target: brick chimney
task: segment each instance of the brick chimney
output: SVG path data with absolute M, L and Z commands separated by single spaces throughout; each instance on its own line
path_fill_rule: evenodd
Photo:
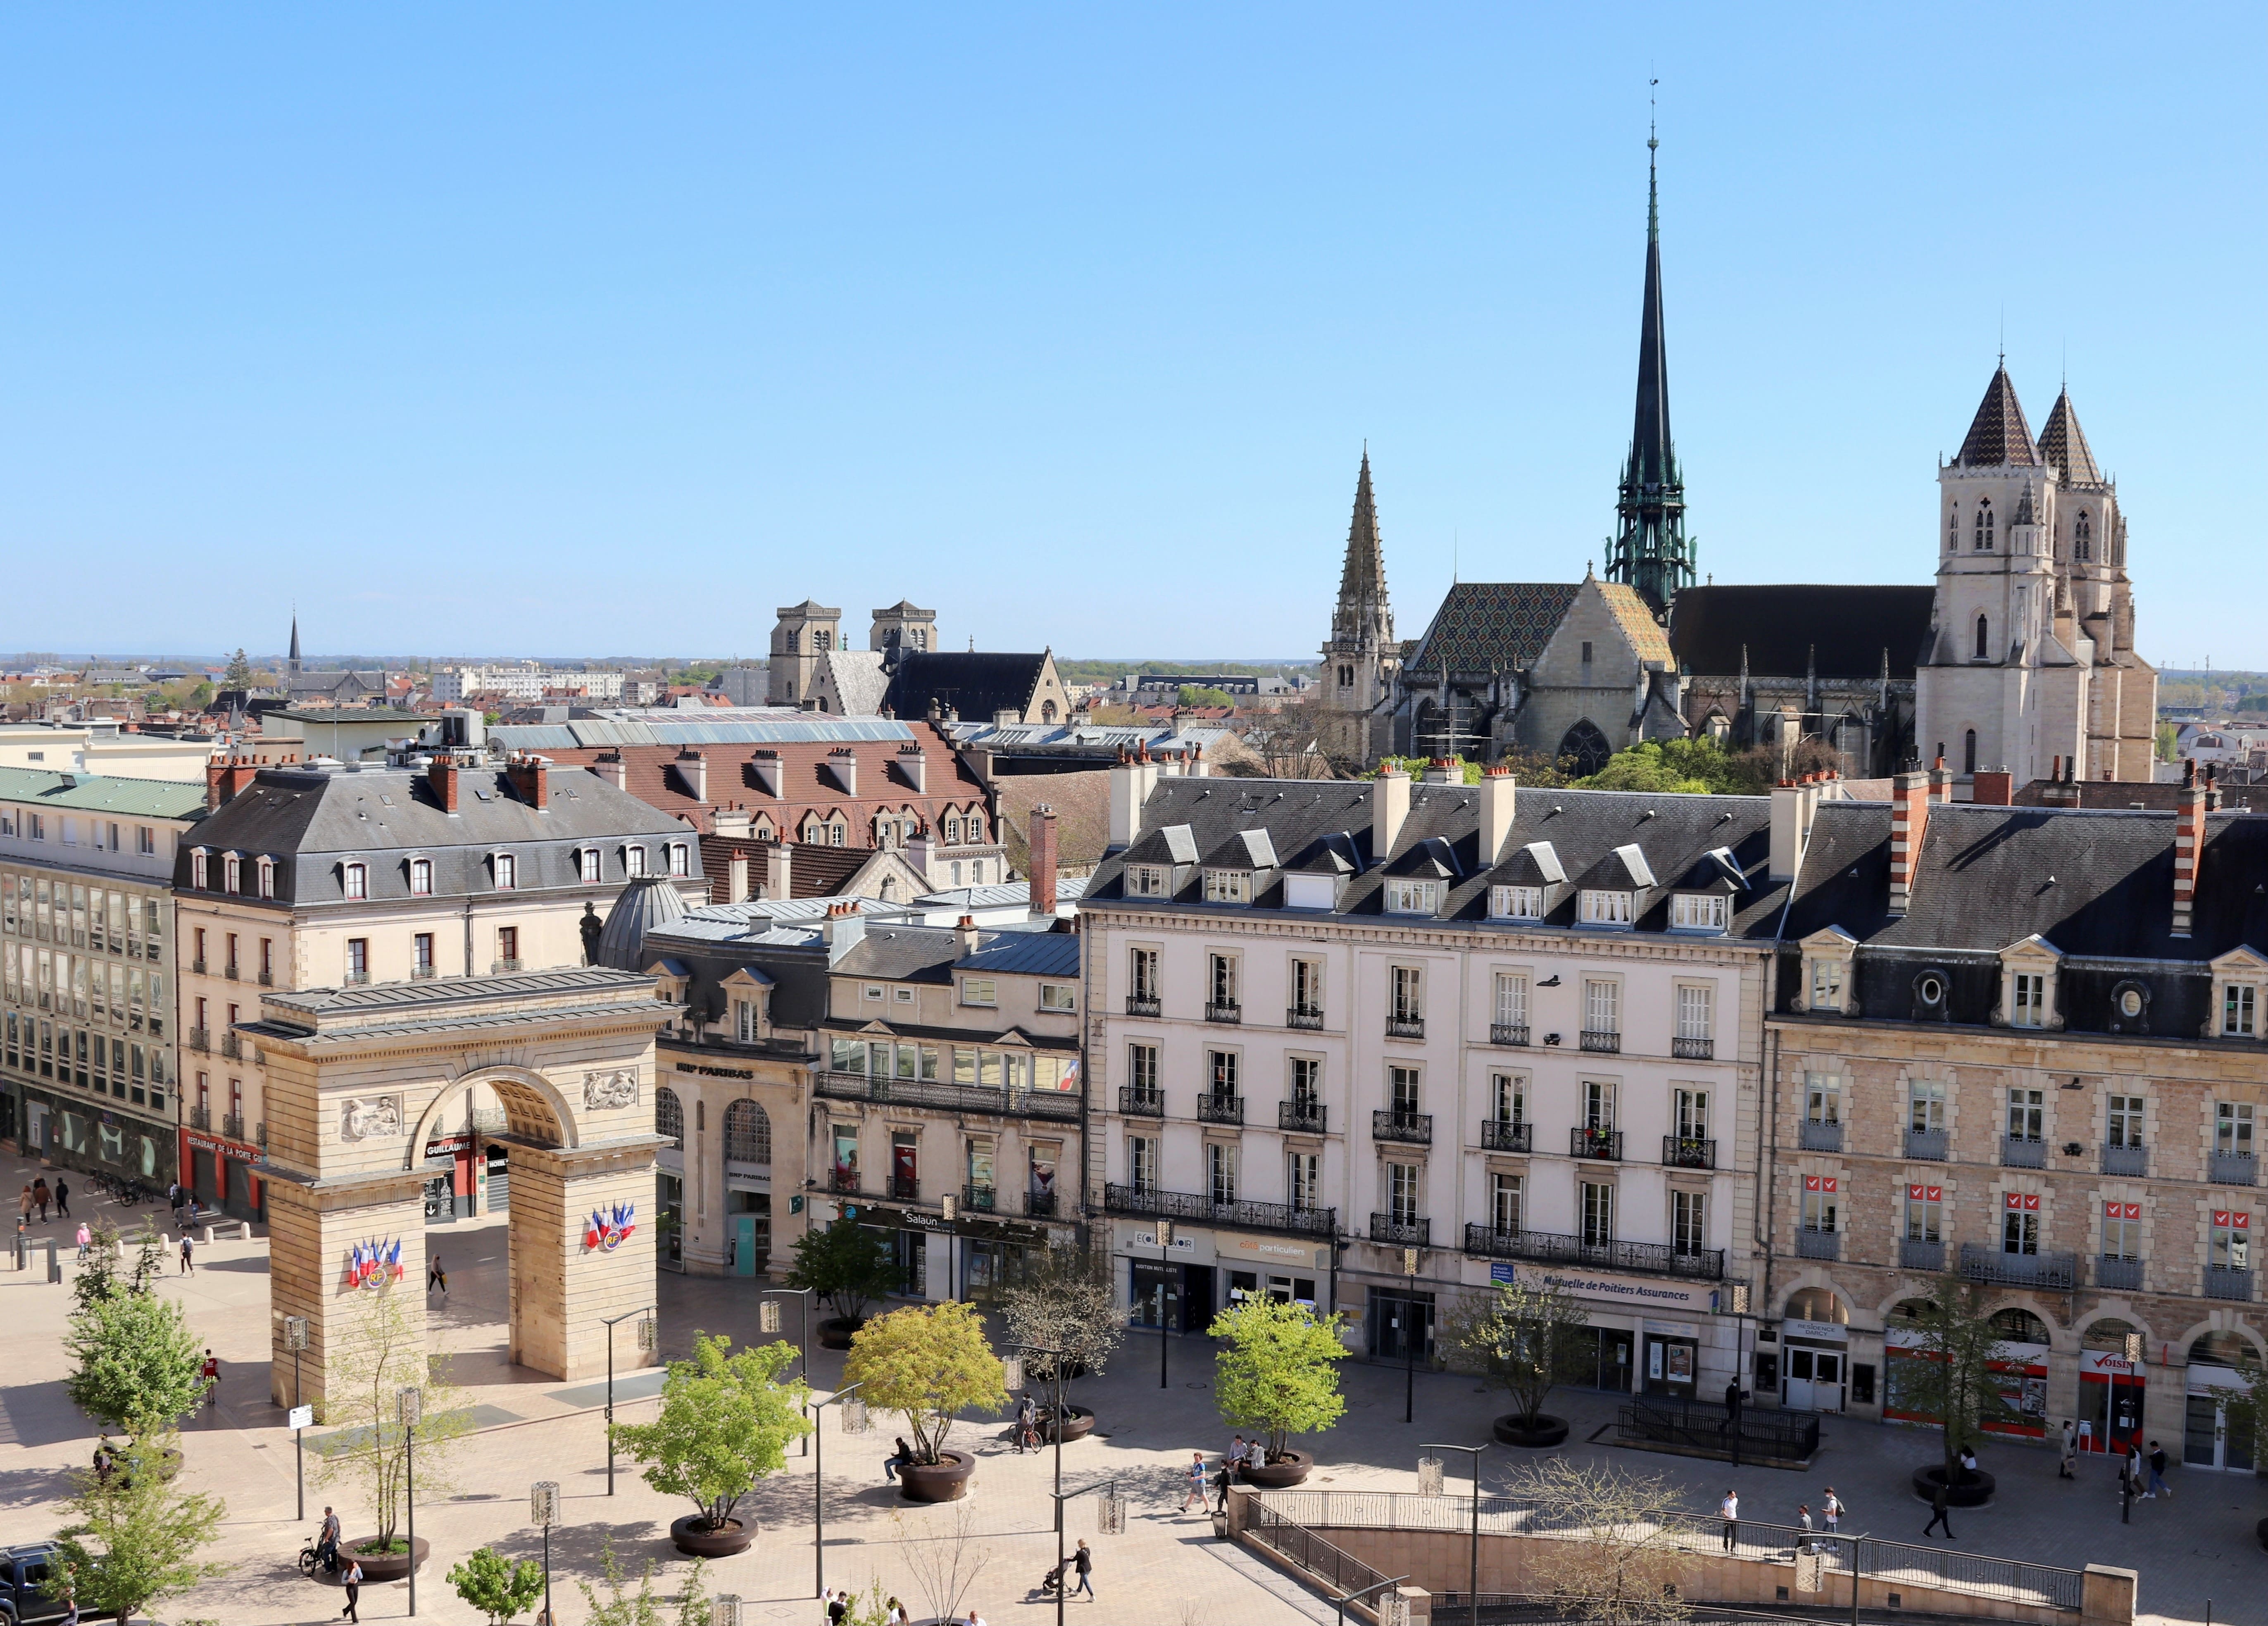
M 747 901 L 749 896 L 749 857 L 745 850 L 734 849 L 729 856 L 727 869 L 727 902 L 737 903 Z
M 1028 872 L 1031 916 L 1035 918 L 1053 918 L 1057 910 L 1057 815 L 1051 806 L 1039 804 L 1033 808 L 1028 827 Z
M 461 773 L 454 756 L 443 755 L 435 757 L 429 771 L 429 778 L 442 810 L 446 813 L 453 815 L 459 812 Z
M 1479 786 L 1479 842 L 1478 862 L 1483 868 L 1493 866 L 1503 857 L 1503 849 L 1513 827 L 1516 808 L 1516 784 L 1510 769 L 1499 765 L 1484 770 Z
M 763 899 L 767 901 L 784 901 L 792 898 L 792 851 L 785 841 L 765 844 L 762 850 L 764 860 Z
M 1980 770 L 1972 776 L 1972 803 L 1976 805 L 2008 806 L 2013 805 L 2014 784 L 2012 773 L 2005 769 Z
M 2185 938 L 2191 937 L 2198 861 L 2205 832 L 2209 786 L 2198 782 L 2194 759 L 2184 759 L 2183 783 L 2176 799 L 2174 846 L 2174 888 L 2171 935 Z
M 1933 803 L 1948 804 L 1953 800 L 1954 773 L 1946 767 L 1943 756 L 1939 755 L 1930 771 L 1930 798 Z
M 225 761 L 207 763 L 207 809 L 216 810 L 228 802 L 253 782 L 258 771 L 257 764 L 233 755 Z
M 1893 778 L 1889 895 L 1889 913 L 1901 916 L 1908 911 L 1913 879 L 1925 836 L 1928 814 L 1932 775 L 1918 771 L 1897 773 Z
M 507 763 L 507 776 L 519 798 L 532 807 L 543 810 L 549 805 L 548 759 L 538 756 L 527 755 L 515 758 Z

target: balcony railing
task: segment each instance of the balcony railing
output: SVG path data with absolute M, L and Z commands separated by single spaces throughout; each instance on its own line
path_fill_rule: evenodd
M 207 974 L 207 961 L 202 956 L 191 958 L 188 963 L 190 971 L 195 975 L 202 975 Z
M 2211 1299 L 2250 1302 L 2253 1297 L 2253 1273 L 2250 1269 L 2208 1265 L 2204 1271 L 2204 1296 Z
M 2069 1291 L 2076 1285 L 2078 1274 L 2076 1256 L 2072 1253 L 2007 1254 L 1984 1245 L 1965 1242 L 1960 1248 L 1960 1273 L 1968 1279 L 1980 1283 Z
M 431 964 L 418 964 L 412 967 L 411 976 L 413 981 L 433 979 L 438 974 L 438 968 Z
M 1949 1131 L 1943 1129 L 1920 1129 L 1909 1127 L 1905 1133 L 1905 1157 L 1918 1160 L 1946 1161 L 1949 1152 Z
M 1397 1218 L 1390 1214 L 1374 1212 L 1370 1215 L 1369 1232 L 1370 1240 L 1377 1243 L 1423 1247 L 1430 1246 L 1430 1218 L 1417 1217 Z
M 1619 1053 L 1621 1047 L 1621 1035 L 1617 1030 L 1581 1030 L 1580 1036 L 1580 1049 L 1589 1052 Z
M 887 1196 L 891 1200 L 910 1203 L 918 1203 L 920 1199 L 920 1183 L 917 1177 L 893 1172 L 888 1178 Z
M 1942 1240 L 1930 1240 L 1901 1238 L 1899 1263 L 1903 1269 L 1936 1273 L 1944 1269 L 1945 1245 Z
M 2147 1148 L 2141 1146 L 2117 1146 L 2106 1144 L 2102 1149 L 2102 1173 L 2107 1175 L 2146 1177 L 2148 1170 Z
M 1278 1126 L 1280 1130 L 1319 1135 L 1327 1132 L 1327 1107 L 1322 1103 L 1310 1100 L 1293 1100 L 1278 1102 Z
M 1324 1013 L 1320 1008 L 1295 1005 L 1287 1008 L 1286 1025 L 1290 1028 L 1320 1030 L 1324 1026 Z
M 202 1027 L 188 1029 L 185 1036 L 187 1046 L 190 1050 L 209 1054 L 210 1047 L 210 1035 L 208 1029 Z
M 1045 1091 L 1010 1091 L 932 1080 L 895 1078 L 829 1071 L 818 1075 L 817 1093 L 822 1097 L 1034 1117 L 1062 1122 L 1078 1120 L 1081 1100 L 1077 1093 Z
M 970 1212 L 990 1213 L 997 1211 L 998 1203 L 997 1187 L 987 1184 L 968 1184 L 961 1188 L 961 1206 Z
M 1839 1259 L 1840 1232 L 1800 1229 L 1796 1233 L 1796 1253 L 1799 1257 L 1830 1261 Z
M 211 1118 L 210 1107 L 202 1106 L 189 1107 L 188 1115 L 190 1128 L 200 1132 L 210 1133 L 211 1129 Z
M 1667 1166 L 1697 1169 L 1712 1169 L 1715 1168 L 1716 1142 L 1713 1138 L 1676 1136 L 1664 1136 L 1661 1162 Z
M 1675 1059 L 1701 1060 L 1705 1061 L 1713 1059 L 1713 1039 L 1709 1037 L 1681 1037 L 1672 1038 L 1672 1055 Z
M 1605 1160 L 1621 1160 L 1623 1133 L 1606 1129 L 1576 1127 L 1571 1130 L 1571 1157 Z
M 242 1056 L 242 1042 L 239 1035 L 232 1032 L 222 1035 L 219 1045 L 219 1053 L 225 1059 L 240 1060 Z
M 2096 1284 L 2101 1290 L 2139 1291 L 2143 1288 L 2145 1277 L 2145 1261 L 2110 1256 L 2100 1256 L 2095 1261 Z
M 1301 1209 L 1281 1203 L 1235 1201 L 1213 1202 L 1206 1194 L 1179 1192 L 1108 1183 L 1104 1189 L 1104 1208 L 1116 1214 L 1142 1217 L 1159 1217 L 1242 1228 L 1327 1238 L 1336 1233 L 1336 1209 Z
M 221 1121 L 221 1135 L 225 1138 L 240 1142 L 245 1139 L 245 1122 L 242 1117 L 235 1115 L 225 1115 Z
M 1422 1039 L 1425 1035 L 1425 1021 L 1422 1016 L 1388 1016 L 1386 1022 L 1386 1033 L 1388 1037 Z
M 1373 1140 L 1430 1146 L 1432 1137 L 1432 1115 L 1411 1113 L 1397 1108 L 1373 1110 L 1372 1122 Z
M 857 1195 L 861 1191 L 860 1177 L 857 1169 L 837 1166 L 829 1170 L 828 1190 L 838 1194 Z
M 1161 1002 L 1159 998 L 1129 996 L 1125 1002 L 1126 1012 L 1129 1016 L 1146 1018 L 1156 1018 L 1161 1015 Z
M 1531 1151 L 1532 1125 L 1525 1120 L 1486 1119 L 1481 1124 L 1481 1141 L 1484 1150 L 1520 1152 Z
M 240 980 L 240 971 L 239 963 L 232 961 L 223 967 L 222 975 L 227 980 L 233 982 Z
M 257 974 L 256 982 L 260 987 L 274 987 L 274 974 L 272 970 L 264 969 Z
M 266 1124 L 262 1122 L 254 1125 L 253 1142 L 264 1151 L 268 1146 L 268 1133 Z
M 1025 1212 L 1030 1218 L 1054 1218 L 1058 1212 L 1058 1196 L 1054 1191 L 1040 1192 L 1027 1191 L 1025 1201 Z
M 1202 1092 L 1196 1098 L 1196 1116 L 1199 1122 L 1238 1125 L 1244 1123 L 1244 1099 L 1239 1095 Z
M 2044 1168 L 2046 1164 L 2047 1143 L 2040 1139 L 2005 1135 L 2002 1138 L 2000 1162 L 2005 1166 L 2029 1168 Z
M 2209 1179 L 2212 1183 L 2250 1186 L 2257 1184 L 2257 1161 L 2252 1153 L 2232 1153 L 2215 1151 L 2209 1155 Z
M 491 961 L 490 975 L 500 975 L 521 972 L 526 968 L 524 960 L 515 957 L 496 959 Z
M 1212 1022 L 1235 1024 L 1241 1022 L 1241 1004 L 1235 1002 L 1207 1002 L 1204 1008 L 1204 1019 Z
M 1530 1042 L 1530 1027 L 1526 1024 L 1491 1023 L 1490 1029 L 1490 1043 L 1507 1047 L 1528 1047 Z
M 1799 1146 L 1805 1151 L 1841 1151 L 1843 1145 L 1843 1127 L 1840 1122 L 1806 1120 L 1799 1125 Z
M 1165 1115 L 1163 1091 L 1123 1085 L 1119 1089 L 1119 1110 L 1122 1115 L 1161 1117 Z
M 1578 1236 L 1526 1231 L 1510 1232 L 1496 1230 L 1485 1225 L 1466 1225 L 1464 1252 L 1477 1257 L 1521 1259 L 1714 1280 L 1723 1277 L 1723 1249 L 1680 1252 L 1668 1245 L 1617 1241 L 1587 1242 Z

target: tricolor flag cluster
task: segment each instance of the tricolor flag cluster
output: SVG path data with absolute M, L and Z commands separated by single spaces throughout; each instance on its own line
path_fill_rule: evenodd
M 634 1232 L 635 1203 L 617 1203 L 609 1207 L 593 1210 L 586 1225 L 585 1242 L 586 1249 L 612 1250 Z
M 404 1273 L 401 1259 L 402 1244 L 399 1239 L 388 1240 L 367 1240 L 351 1244 L 346 1270 L 346 1283 L 350 1287 L 377 1288 L 401 1278 Z

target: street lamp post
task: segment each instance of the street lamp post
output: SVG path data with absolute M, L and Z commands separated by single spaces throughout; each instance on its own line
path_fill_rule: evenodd
M 1114 1476 L 1107 1480 L 1093 1482 L 1066 1493 L 1059 1486 L 1051 1494 L 1055 1503 L 1055 1522 L 1057 1537 L 1057 1563 L 1056 1569 L 1057 1626 L 1064 1626 L 1065 1602 L 1070 1587 L 1064 1571 L 1065 1563 L 1064 1506 L 1066 1501 L 1088 1494 L 1099 1488 L 1105 1491 L 1098 1508 L 1098 1534 L 1119 1535 L 1123 1534 L 1128 1503 L 1117 1494 L 1118 1480 Z
M 819 1414 L 830 1405 L 843 1404 L 843 1432 L 863 1435 L 867 1428 L 865 1402 L 855 1393 L 865 1386 L 855 1382 L 823 1400 L 807 1402 L 807 1408 L 814 1415 L 813 1438 L 820 1438 Z M 823 1542 L 823 1448 L 814 1452 L 814 1550 L 815 1570 L 814 1597 L 825 1593 Z
M 303 1406 L 303 1394 L 301 1380 L 301 1359 L 308 1342 L 309 1323 L 306 1318 L 288 1316 L 283 1321 L 285 1346 L 294 1356 L 294 1384 L 291 1418 L 294 1431 L 295 1460 L 295 1491 L 297 1497 L 297 1520 L 305 1521 L 303 1430 L 300 1420 Z
M 780 1330 L 779 1297 L 792 1296 L 799 1298 L 801 1314 L 801 1365 L 799 1374 L 807 1384 L 810 1372 L 810 1343 L 813 1311 L 816 1289 L 770 1288 L 759 1306 L 759 1331 L 765 1335 L 777 1335 Z M 801 1454 L 807 1457 L 811 1452 L 810 1437 L 806 1435 L 801 1443 Z
M 1737 1397 L 1742 1388 L 1742 1379 L 1747 1369 L 1747 1357 L 1745 1351 L 1745 1328 L 1750 1306 L 1749 1284 L 1739 1282 L 1729 1285 L 1731 1312 L 1736 1319 L 1735 1339 L 1735 1364 L 1732 1381 L 1732 1393 Z M 1742 1441 L 1737 1405 L 1727 1405 L 1733 1466 L 1740 1467 Z
M 1418 1273 L 1418 1248 L 1407 1247 L 1402 1249 L 1402 1273 L 1409 1285 L 1405 1291 L 1403 1308 L 1406 1362 L 1405 1386 L 1405 1424 L 1414 1421 L 1414 1375 L 1418 1307 L 1415 1294 L 1415 1282 Z
M 957 1194 L 948 1191 L 941 1195 L 939 1201 L 941 1215 L 948 1244 L 948 1300 L 958 1302 L 959 1283 L 957 1266 L 957 1220 L 959 1199 Z
M 414 1433 L 422 1418 L 422 1390 L 413 1387 L 402 1387 L 397 1395 L 398 1417 L 403 1434 L 405 1465 L 405 1501 L 409 1563 L 408 1573 L 408 1614 L 414 1618 L 416 1613 L 416 1563 L 415 1522 Z
M 1160 1388 L 1169 1387 L 1168 1377 L 1169 1331 L 1167 1322 L 1166 1278 L 1162 1273 L 1157 1287 L 1158 1321 L 1160 1335 Z M 1173 1240 L 1172 1221 L 1160 1218 L 1156 1222 L 1156 1240 L 1161 1252 L 1161 1273 L 1170 1268 Z
M 1012 1352 L 1004 1361 L 1004 1387 L 1022 1389 L 1025 1379 L 1025 1357 L 1043 1356 L 1050 1360 L 1054 1395 L 1051 1414 L 1054 1450 L 1054 1489 L 1060 1560 L 1062 1532 L 1062 1453 L 1067 1420 L 1064 1391 L 1064 1367 L 1067 1357 L 1064 1350 L 1035 1345 L 1020 1344 L 1011 1346 Z
M 1405 1576 L 1379 1582 L 1334 1600 L 1337 1618 L 1337 1626 L 1344 1626 L 1345 1621 L 1344 1608 L 1347 1603 L 1358 1601 L 1373 1593 L 1389 1587 L 1397 1587 L 1410 1578 Z M 1381 1626 L 1385 1626 L 1383 1609 L 1380 1610 Z M 1405 1610 L 1401 1613 L 1401 1620 L 1406 1623 L 1408 1615 Z
M 541 1626 L 554 1626 L 552 1607 L 549 1552 L 550 1529 L 559 1516 L 560 1486 L 555 1482 L 539 1482 L 531 1486 L 531 1519 L 541 1526 L 542 1532 L 542 1559 L 544 1586 L 544 1610 Z
M 1469 1454 L 1473 1486 L 1470 1528 L 1470 1577 L 1469 1586 L 1469 1626 L 1478 1626 L 1479 1616 L 1477 1597 L 1480 1482 L 1479 1471 L 1480 1453 L 1487 1448 L 1486 1443 L 1480 1445 L 1451 1445 L 1430 1444 L 1420 1446 L 1422 1451 L 1457 1450 Z M 1443 1494 L 1444 1488 L 1440 1460 L 1437 1458 L 1420 1458 L 1420 1491 L 1429 1494 Z
M 658 1328 L 654 1314 L 654 1306 L 649 1306 L 610 1318 L 600 1318 L 608 1331 L 608 1363 L 607 1399 L 604 1416 L 607 1431 L 607 1496 L 615 1496 L 615 1446 L 612 1431 L 615 1419 L 614 1328 L 622 1321 L 635 1316 L 642 1317 L 637 1330 L 638 1347 L 643 1353 L 652 1353 L 658 1343 Z

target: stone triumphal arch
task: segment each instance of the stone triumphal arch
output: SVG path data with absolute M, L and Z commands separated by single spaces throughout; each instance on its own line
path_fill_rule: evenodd
M 481 1138 L 507 1146 L 511 1168 L 509 1352 L 512 1361 L 563 1379 L 605 1370 L 606 1319 L 652 1303 L 655 1276 L 654 1171 L 654 1035 L 674 1008 L 657 1000 L 653 978 L 597 967 L 537 973 L 265 995 L 260 1020 L 239 1030 L 263 1051 L 268 1078 L 266 1181 L 270 1234 L 274 1400 L 290 1404 L 293 1361 L 284 1344 L 284 1317 L 307 1318 L 303 1394 L 311 1401 L 322 1395 L 331 1353 L 357 1298 L 392 1281 L 421 1298 L 425 1271 L 425 1198 L 429 1144 L 477 1100 L 490 1101 Z

